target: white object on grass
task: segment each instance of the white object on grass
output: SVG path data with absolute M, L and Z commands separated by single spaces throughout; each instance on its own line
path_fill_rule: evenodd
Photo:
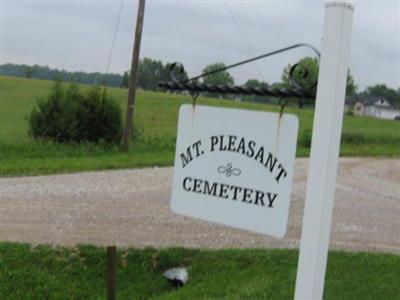
M 188 273 L 186 268 L 178 267 L 176 268 L 174 268 L 170 269 L 163 273 L 164 277 L 166 277 L 173 285 L 178 286 L 183 286 L 188 280 Z

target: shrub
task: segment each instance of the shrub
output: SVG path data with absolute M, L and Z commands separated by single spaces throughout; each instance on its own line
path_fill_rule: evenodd
M 118 103 L 99 87 L 95 86 L 86 93 L 82 93 L 75 84 L 70 85 L 67 89 L 64 89 L 62 83 L 58 81 L 54 85 L 46 99 L 38 102 L 38 105 L 31 112 L 28 118 L 30 134 L 36 139 L 44 139 L 62 143 L 71 142 L 93 142 L 118 143 L 122 135 L 122 116 L 121 108 Z
M 98 87 L 94 87 L 81 99 L 80 103 L 77 107 L 77 113 L 78 127 L 76 140 L 83 141 L 97 142 L 103 140 L 107 143 L 116 143 L 121 140 L 122 132 L 122 120 L 121 115 L 122 113 L 119 104 L 104 91 Z

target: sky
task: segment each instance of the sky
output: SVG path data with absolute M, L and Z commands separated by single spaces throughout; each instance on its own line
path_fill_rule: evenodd
M 198 75 L 207 64 L 221 62 L 228 64 L 298 43 L 308 43 L 320 50 L 325 1 L 160 1 L 147 0 L 142 41 L 141 56 L 169 62 L 181 61 L 190 76 Z M 0 0 L 0 63 L 37 64 L 71 71 L 106 72 L 120 6 L 121 0 L 87 1 L 69 0 L 60 1 L 12 0 Z M 350 70 L 360 90 L 378 83 L 383 83 L 393 88 L 400 88 L 400 1 L 355 1 Z M 313 52 L 307 49 L 298 49 L 267 58 L 232 70 L 236 83 L 241 84 L 253 77 L 270 83 L 279 81 L 284 67 L 307 55 L 312 56 Z M 111 60 L 109 73 L 121 73 L 129 69 L 130 65 L 137 8 L 137 2 L 124 0 Z

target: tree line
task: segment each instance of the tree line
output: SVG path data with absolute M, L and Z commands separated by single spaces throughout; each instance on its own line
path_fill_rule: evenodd
M 71 72 L 64 70 L 54 69 L 47 66 L 43 66 L 35 65 L 31 66 L 22 64 L 4 64 L 0 66 L 0 74 L 6 76 L 23 77 L 35 79 L 56 80 L 60 80 L 66 82 L 74 82 L 84 84 L 88 84 L 92 85 L 97 84 L 106 84 L 107 86 L 118 87 L 121 85 L 122 76 L 119 74 L 106 74 L 98 72 L 94 72 L 90 73 L 86 72 Z
M 68 82 L 73 82 L 85 84 L 102 84 L 113 87 L 120 87 L 127 88 L 129 84 L 129 74 L 127 71 L 122 74 L 107 74 L 96 72 L 92 73 L 82 72 L 71 72 L 64 70 L 53 69 L 46 66 L 33 65 L 35 66 L 11 64 L 0 65 L 0 74 L 7 76 L 11 76 L 32 78 L 52 80 L 56 79 Z M 138 87 L 145 90 L 156 91 L 164 90 L 157 85 L 161 81 L 169 81 L 171 63 L 164 63 L 160 60 L 156 60 L 149 58 L 144 58 L 140 60 L 138 71 Z M 348 97 L 356 94 L 364 96 L 381 96 L 385 98 L 395 106 L 400 108 L 400 87 L 396 90 L 386 86 L 385 84 L 377 84 L 372 86 L 368 86 L 365 90 L 359 92 L 353 76 L 349 70 L 346 93 Z M 316 82 L 318 75 L 318 58 L 306 57 L 297 62 L 302 66 L 297 68 L 293 75 L 294 79 L 302 86 L 307 87 L 312 86 L 313 82 Z M 253 78 L 248 80 L 245 85 L 254 87 L 258 86 L 288 88 L 292 85 L 289 74 L 292 65 L 288 64 L 282 71 L 282 74 L 279 82 L 269 83 Z M 233 85 L 235 82 L 233 77 L 227 70 L 207 76 L 201 79 L 201 82 L 208 84 Z M 240 100 L 258 102 L 274 103 L 279 100 L 270 97 L 249 95 L 240 97 Z M 207 65 L 201 72 L 206 73 L 225 67 L 224 63 L 220 62 Z M 306 105 L 312 105 L 313 100 L 304 100 L 292 99 L 300 108 Z M 189 79 L 188 74 L 185 72 L 179 75 L 179 80 Z M 237 98 L 237 96 L 229 95 L 214 95 L 213 96 L 222 97 L 232 99 Z M 206 96 L 212 96 L 209 93 L 202 93 Z M 307 76 L 304 75 L 306 71 Z

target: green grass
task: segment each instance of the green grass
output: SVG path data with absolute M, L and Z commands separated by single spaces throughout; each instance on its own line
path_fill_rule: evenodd
M 151 249 L 129 249 L 119 250 L 117 254 L 117 294 L 119 299 L 287 299 L 293 299 L 298 254 L 297 250 L 196 250 L 174 248 L 161 250 Z M 73 248 L 53 248 L 46 246 L 39 246 L 35 248 L 25 244 L 0 243 L 0 299 L 105 299 L 105 283 L 106 259 L 105 249 L 88 246 L 81 246 Z M 400 278 L 400 256 L 385 254 L 359 253 L 349 253 L 332 251 L 329 255 L 324 299 L 341 300 L 391 300 L 400 299 L 400 287 L 398 279 Z M 188 268 L 190 278 L 187 285 L 179 289 L 172 288 L 162 276 L 162 272 L 171 267 L 184 266 Z
M 176 136 L 176 130 L 178 111 L 181 104 L 191 102 L 190 97 L 186 95 L 175 95 L 167 93 L 139 92 L 137 98 L 135 126 L 139 137 L 133 142 L 129 153 L 121 153 L 117 147 L 111 148 L 98 147 L 91 145 L 57 145 L 50 143 L 38 143 L 29 138 L 26 118 L 38 98 L 46 96 L 53 82 L 46 81 L 6 77 L 0 77 L 0 176 L 21 175 L 29 175 L 86 170 L 91 170 L 171 165 L 173 161 Z M 346 116 L 344 120 L 344 141 L 341 148 L 341 156 L 400 156 L 400 122 L 361 117 L 354 117 Z M 295 108 L 289 108 L 285 111 L 299 115 L 300 121 L 299 145 L 296 156 L 308 156 L 313 114 L 312 110 L 299 110 Z M 270 111 L 279 111 L 277 106 L 252 103 L 245 103 L 200 97 L 197 103 L 205 105 L 221 106 Z M 127 90 L 123 89 L 111 88 L 110 93 L 117 98 L 125 110 Z

